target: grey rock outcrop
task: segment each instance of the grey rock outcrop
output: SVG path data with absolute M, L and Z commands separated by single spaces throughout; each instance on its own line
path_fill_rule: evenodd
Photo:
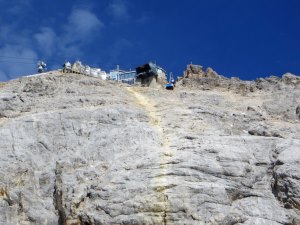
M 14 80 L 0 87 L 0 224 L 7 225 L 24 224 L 73 225 L 128 224 L 246 224 L 295 225 L 300 223 L 300 123 L 297 108 L 300 104 L 299 77 L 289 74 L 279 78 L 270 78 L 247 82 L 219 77 L 202 80 L 183 79 L 174 92 L 157 89 L 130 87 L 121 84 L 75 74 L 63 74 L 52 72 L 52 74 Z

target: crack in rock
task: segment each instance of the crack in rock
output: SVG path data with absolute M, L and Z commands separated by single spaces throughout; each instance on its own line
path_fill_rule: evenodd
M 67 225 L 66 221 L 66 217 L 65 210 L 63 206 L 63 202 L 62 195 L 63 195 L 62 190 L 62 166 L 57 162 L 56 161 L 55 178 L 54 187 L 53 200 L 54 206 L 58 214 L 59 219 L 58 220 L 58 225 Z

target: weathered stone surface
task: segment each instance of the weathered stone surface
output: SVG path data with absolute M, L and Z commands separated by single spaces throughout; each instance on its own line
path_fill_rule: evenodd
M 0 224 L 10 225 L 21 224 L 77 225 L 108 224 L 272 224 L 300 224 L 300 122 L 294 109 L 300 104 L 299 77 L 289 74 L 279 78 L 273 77 L 254 82 L 244 82 L 236 79 L 214 78 L 195 81 L 185 79 L 174 92 L 148 88 L 129 87 L 80 75 L 52 73 L 51 75 L 26 78 L 12 81 L 0 88 Z

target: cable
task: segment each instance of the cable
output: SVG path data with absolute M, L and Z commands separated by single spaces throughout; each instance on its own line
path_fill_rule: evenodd
M 38 60 L 35 58 L 27 58 L 21 57 L 7 56 L 0 55 L 0 58 L 6 58 L 17 59 L 30 60 Z
M 36 63 L 30 62 L 25 62 L 11 61 L 0 60 L 0 64 L 2 61 L 2 63 L 6 63 L 19 64 L 33 64 L 31 65 L 35 64 L 34 65 L 38 63 L 34 62 Z
M 39 62 L 37 61 L 42 60 L 37 58 L 28 58 L 22 57 L 8 56 L 0 55 L 0 62 L 1 60 L 2 62 L 6 59 L 1 59 L 1 58 L 12 59 L 18 59 L 28 61 L 32 61 Z M 44 62 L 45 61 L 47 62 L 45 63 L 57 63 L 53 61 L 48 61 L 42 59 Z
M 26 64 L 37 64 L 39 60 L 34 59 L 29 61 L 13 61 L 9 59 L 5 60 L 7 59 L 0 59 L 0 62 L 7 63 L 16 63 L 23 64 L 21 63 Z M 47 64 L 51 63 L 55 63 L 57 62 L 51 61 L 46 61 Z

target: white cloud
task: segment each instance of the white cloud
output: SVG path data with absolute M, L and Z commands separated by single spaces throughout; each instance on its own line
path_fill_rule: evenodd
M 11 40 L 10 35 L 12 32 L 12 27 L 7 25 L 2 25 L 0 28 L 0 39 L 2 42 L 6 42 Z
M 13 0 L 9 1 L 2 1 L 8 3 L 9 7 L 6 11 L 8 14 L 15 15 L 19 15 L 23 13 L 27 10 L 32 9 L 32 0 Z
M 95 14 L 90 11 L 86 9 L 73 9 L 67 19 L 67 23 L 62 26 L 62 33 L 56 33 L 54 29 L 50 27 L 41 27 L 39 32 L 34 35 L 34 37 L 37 42 L 40 51 L 43 55 L 47 57 L 51 56 L 56 55 L 67 58 L 70 57 L 75 56 L 79 57 L 82 52 L 81 47 L 90 42 L 94 37 L 98 35 L 100 30 L 105 26 L 102 22 Z
M 101 21 L 95 14 L 88 10 L 84 9 L 74 9 L 68 18 L 68 22 L 66 26 L 65 27 L 66 36 L 64 37 L 68 38 L 64 41 L 71 42 L 81 40 L 81 41 L 88 37 L 92 38 L 93 33 L 99 31 L 102 27 L 103 29 L 104 25 Z
M 35 72 L 37 59 L 38 59 L 37 54 L 33 47 L 34 43 L 33 42 L 30 34 L 30 30 L 26 29 L 21 29 L 16 22 L 12 23 L 8 23 L 4 24 L 0 27 L 0 63 L 1 67 L 0 80 L 5 80 L 13 78 L 18 76 L 23 75 L 29 74 Z
M 83 48 L 85 44 L 89 43 L 97 36 L 98 36 L 104 25 L 103 23 L 94 13 L 87 9 L 73 9 L 71 13 L 68 18 L 67 23 L 63 26 L 63 30 L 62 34 L 57 36 L 58 47 L 59 45 L 57 54 L 67 57 L 68 56 L 75 56 L 79 57 L 83 52 L 81 48 Z
M 31 37 L 27 35 L 30 33 L 30 30 L 26 29 L 20 29 L 17 23 L 11 23 L 8 25 L 5 24 L 0 27 L 0 41 L 5 44 L 20 45 L 29 45 L 31 42 Z
M 24 47 L 22 46 L 10 45 L 6 45 L 0 49 L 0 54 L 6 57 L 0 57 L 1 65 L 1 67 L 0 80 L 4 80 L 11 79 L 18 76 L 23 75 L 31 74 L 35 72 L 36 72 L 36 63 L 38 59 L 36 52 L 29 48 Z
M 35 32 L 32 28 L 24 27 L 20 21 L 0 21 L 0 57 L 0 66 L 0 80 L 6 80 L 21 75 L 25 75 L 36 71 L 36 62 L 43 57 L 47 64 L 47 59 L 60 58 L 68 59 L 69 58 L 81 57 L 84 52 L 83 48 L 99 35 L 104 26 L 103 22 L 91 11 L 88 9 L 82 9 L 74 8 L 71 12 L 66 21 L 65 24 L 57 27 L 42 26 Z M 25 0 L 23 5 L 27 5 L 32 0 Z M 17 12 L 17 7 L 12 11 Z M 20 0 L 12 0 L 15 1 L 22 1 Z
M 51 56 L 56 50 L 56 38 L 57 40 L 56 34 L 52 28 L 48 27 L 42 27 L 40 32 L 34 35 L 35 40 L 36 39 L 40 49 L 44 52 L 46 56 Z
M 36 71 L 37 53 L 33 48 L 34 44 L 33 40 L 31 35 L 32 33 L 31 29 L 24 27 L 20 26 L 20 22 L 24 22 L 17 19 L 12 20 L 11 18 L 15 18 L 14 14 L 18 13 L 21 8 L 24 16 L 30 7 L 30 1 L 28 0 L 23 1 L 19 0 L 13 0 L 8 2 L 6 1 L 6 5 L 3 6 L 4 12 L 10 16 L 3 16 L 1 21 L 0 28 L 0 66 L 1 64 L 0 80 L 5 80 L 32 73 Z M 18 5 L 19 9 L 12 6 Z
M 113 0 L 110 4 L 108 8 L 109 12 L 114 18 L 116 20 L 125 20 L 129 19 L 128 5 L 126 1 L 122 0 Z

